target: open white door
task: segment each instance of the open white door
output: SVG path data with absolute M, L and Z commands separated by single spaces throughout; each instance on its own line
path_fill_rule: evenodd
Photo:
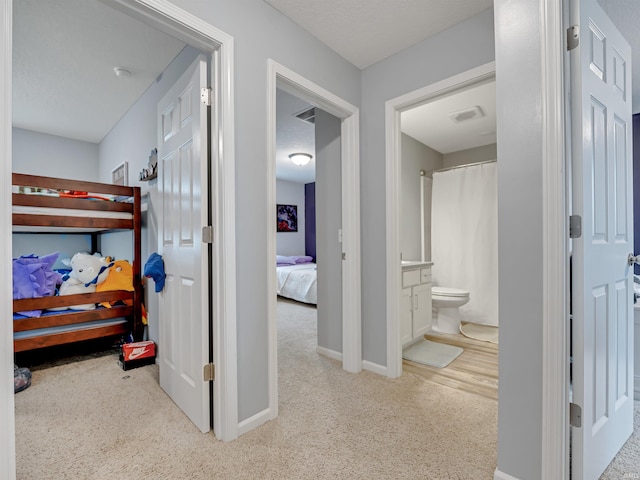
M 208 245 L 202 240 L 202 228 L 208 224 L 208 164 L 207 107 L 201 100 L 201 89 L 207 86 L 207 63 L 202 55 L 188 69 L 158 104 L 158 161 L 159 177 L 158 184 L 160 207 L 158 217 L 158 247 L 165 264 L 166 282 L 159 301 L 159 357 L 160 385 L 202 432 L 210 431 L 210 385 L 203 380 L 203 366 L 209 363 L 209 348 Z
M 572 401 L 571 468 L 573 479 L 597 479 L 633 431 L 633 270 L 628 264 L 628 255 L 633 252 L 631 113 L 631 49 L 595 0 L 571 0 L 571 25 L 579 25 L 579 46 L 571 51 L 572 192 L 573 214 L 582 218 L 582 235 L 572 241 L 572 357 Z

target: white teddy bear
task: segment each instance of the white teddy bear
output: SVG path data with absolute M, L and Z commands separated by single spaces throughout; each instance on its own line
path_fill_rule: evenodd
M 66 265 L 71 267 L 71 272 L 67 275 L 63 277 L 63 282 L 59 289 L 59 295 L 69 295 L 83 293 L 92 293 L 96 291 L 96 285 L 101 283 L 107 278 L 109 271 L 109 264 L 106 259 L 97 254 L 92 255 L 87 253 L 80 252 L 73 255 L 70 261 L 63 261 Z M 90 310 L 96 308 L 96 303 L 86 304 L 55 308 L 50 310 L 63 310 L 67 309 L 82 310 Z

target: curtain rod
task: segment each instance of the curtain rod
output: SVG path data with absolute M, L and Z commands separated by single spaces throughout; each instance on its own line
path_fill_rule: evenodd
M 429 171 L 421 170 L 419 175 L 424 176 L 428 174 L 432 174 L 435 172 L 443 172 L 460 168 L 482 165 L 483 164 L 494 163 L 498 160 L 493 160 L 483 161 L 469 164 L 459 165 L 437 169 L 431 170 Z

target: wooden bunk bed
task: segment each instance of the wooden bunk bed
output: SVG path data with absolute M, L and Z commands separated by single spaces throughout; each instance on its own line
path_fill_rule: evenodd
M 119 290 L 103 292 L 13 300 L 14 352 L 20 352 L 57 345 L 112 336 L 127 336 L 130 332 L 135 340 L 141 340 L 142 333 L 141 233 L 141 197 L 139 187 L 132 187 L 13 173 L 12 178 L 12 220 L 14 233 L 36 234 L 40 233 L 91 234 L 92 252 L 97 250 L 98 236 L 103 233 L 130 229 L 133 233 L 133 255 L 132 262 L 134 292 Z M 64 310 L 34 318 L 16 316 L 15 312 L 63 307 L 88 303 L 115 302 L 120 300 L 129 302 L 109 308 L 97 308 L 93 310 Z M 37 194 L 38 190 L 88 192 L 96 196 L 106 196 L 113 199 L 109 201 L 79 198 L 69 198 Z

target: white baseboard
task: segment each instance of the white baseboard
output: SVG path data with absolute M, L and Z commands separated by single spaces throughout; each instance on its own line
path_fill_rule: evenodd
M 271 413 L 271 409 L 268 408 L 264 410 L 243 421 L 239 422 L 238 427 L 238 436 L 239 436 L 252 430 L 272 419 Z
M 336 360 L 341 361 L 343 360 L 343 354 L 340 352 L 335 351 L 324 347 L 317 346 L 315 351 L 319 354 L 323 355 Z
M 517 478 L 502 472 L 496 468 L 495 472 L 494 473 L 494 480 L 519 480 Z
M 370 371 L 377 374 L 385 376 L 388 376 L 388 370 L 386 366 L 383 366 L 366 360 L 362 362 L 362 368 L 365 370 Z

